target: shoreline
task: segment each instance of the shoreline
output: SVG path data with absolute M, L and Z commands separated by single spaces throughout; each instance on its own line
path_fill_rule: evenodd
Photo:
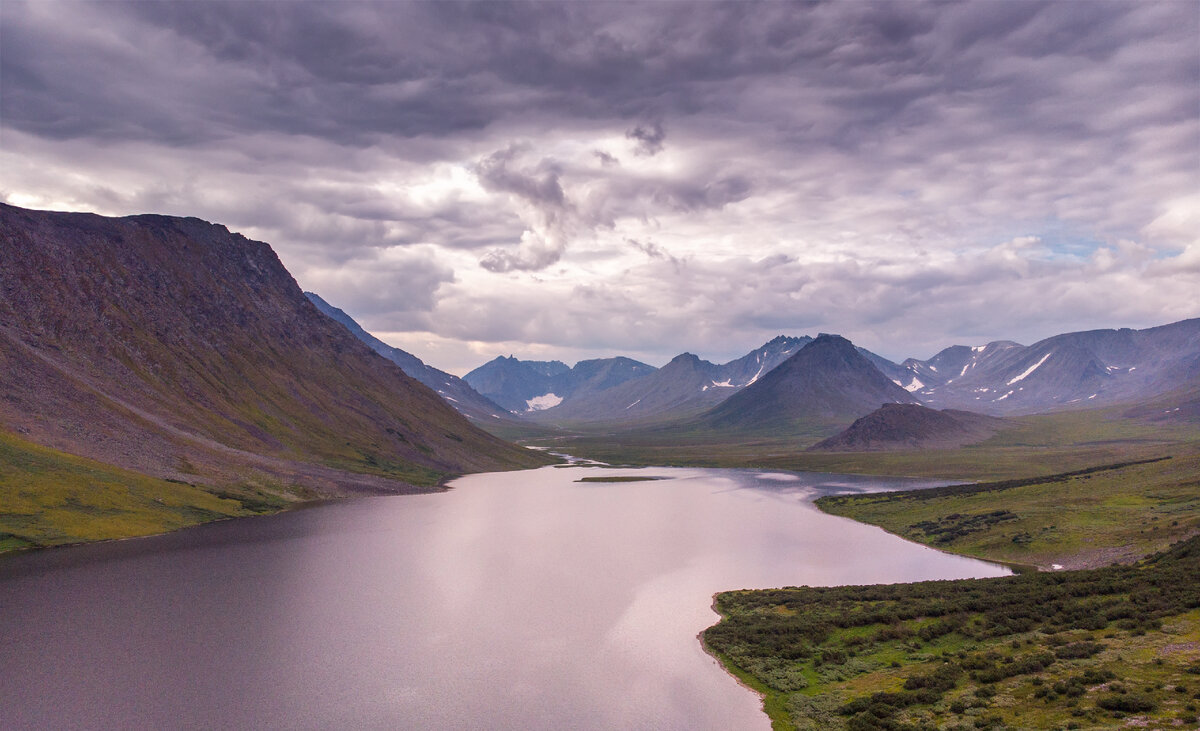
M 700 631 L 696 636 L 703 652 L 713 659 L 721 669 L 739 685 L 758 696 L 762 711 L 768 718 L 772 731 L 794 731 L 795 727 L 783 709 L 777 707 L 773 694 L 769 688 L 731 663 L 724 654 L 712 648 L 706 641 L 704 636 L 708 628 Z M 721 592 L 712 594 L 711 610 L 719 617 L 718 623 L 726 619 L 726 615 L 717 609 L 717 597 Z
M 117 536 L 44 545 L 32 545 L 0 550 L 0 566 L 10 558 L 45 553 L 62 549 L 113 544 L 172 535 L 192 529 L 229 522 L 271 517 L 290 512 L 320 507 L 328 504 L 363 498 L 437 494 L 454 490 L 447 483 L 465 475 L 453 475 L 429 488 L 422 488 L 401 482 L 410 490 L 392 492 L 350 494 L 334 497 L 320 497 L 288 503 L 272 510 L 241 515 L 226 515 L 179 526 L 166 530 L 134 535 Z

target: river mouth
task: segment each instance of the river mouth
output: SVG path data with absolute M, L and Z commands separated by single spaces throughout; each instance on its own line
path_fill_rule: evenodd
M 0 676 L 6 728 L 84 727 L 435 728 L 770 728 L 755 696 L 736 684 L 702 649 L 696 635 L 717 620 L 710 603 L 716 591 L 808 584 L 880 583 L 1005 575 L 1004 567 L 937 552 L 867 526 L 819 512 L 810 501 L 821 494 L 915 487 L 920 481 L 823 474 L 677 468 L 605 469 L 579 466 L 466 476 L 445 493 L 356 499 L 274 516 L 209 525 L 151 538 L 12 557 L 0 562 L 0 659 L 10 671 Z M 645 481 L 576 482 L 601 477 L 662 477 Z

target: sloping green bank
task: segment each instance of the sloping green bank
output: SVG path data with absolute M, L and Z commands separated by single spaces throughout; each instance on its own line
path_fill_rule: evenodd
M 1194 538 L 1138 565 L 1049 573 L 1029 573 L 1008 578 L 892 585 L 727 592 L 718 595 L 716 605 L 723 619 L 703 634 L 705 645 L 735 673 L 766 694 L 765 706 L 776 729 L 1035 729 L 1196 726 L 1200 690 L 1200 538 Z
M 217 519 L 273 512 L 289 504 L 288 500 L 248 487 L 235 487 L 219 493 L 188 484 L 155 478 L 64 453 L 25 441 L 9 433 L 0 432 L 0 545 L 0 552 L 108 539 L 150 535 Z
M 1039 478 L 901 492 L 821 498 L 816 504 L 824 511 L 880 526 L 905 538 L 969 556 L 1043 567 L 1087 568 L 1140 558 L 1200 532 L 1200 455 L 1185 453 L 1170 458 L 1109 465 Z

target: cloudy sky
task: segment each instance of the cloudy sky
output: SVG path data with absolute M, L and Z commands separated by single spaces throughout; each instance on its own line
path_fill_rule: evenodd
M 16 205 L 117 215 L 148 212 L 198 216 L 271 243 L 302 286 L 341 307 L 382 339 L 460 375 L 498 354 L 568 361 L 624 353 L 657 365 L 686 350 L 719 362 L 741 355 L 777 334 L 837 332 L 890 358 L 927 357 L 946 345 L 1012 338 L 1026 343 L 1060 332 L 1100 327 L 1145 327 L 1200 315 L 1200 4 L 1193 0 L 922 3 L 413 3 L 204 2 L 69 3 L 4 1 L 0 6 L 0 198 Z

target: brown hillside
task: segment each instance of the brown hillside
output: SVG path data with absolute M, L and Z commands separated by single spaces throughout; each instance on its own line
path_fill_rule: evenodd
M 1004 420 L 965 411 L 947 410 L 939 411 L 915 404 L 889 403 L 856 421 L 842 432 L 816 444 L 810 449 L 818 451 L 883 451 L 925 448 L 950 448 L 982 441 L 996 432 L 1005 424 Z
M 541 456 L 499 440 L 474 427 L 439 398 L 315 309 L 268 246 L 201 220 L 146 215 L 115 219 L 88 214 L 38 212 L 0 205 L 0 426 L 45 445 L 158 476 L 221 481 L 253 469 L 277 479 L 335 492 L 362 486 L 387 489 L 386 477 L 427 486 L 452 473 L 531 466 L 545 462 Z

